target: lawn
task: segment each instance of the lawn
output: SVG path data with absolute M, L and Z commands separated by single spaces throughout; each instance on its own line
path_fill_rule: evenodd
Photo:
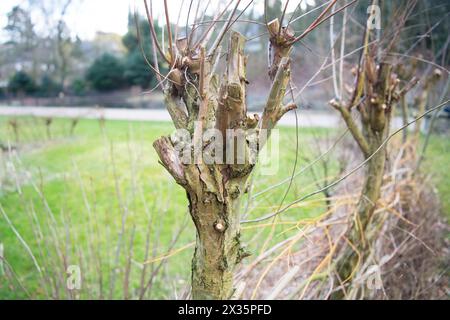
M 76 292 L 78 298 L 137 298 L 143 283 L 150 283 L 143 297 L 152 299 L 174 297 L 189 283 L 190 264 L 195 238 L 194 228 L 188 216 L 186 195 L 159 163 L 151 144 L 157 137 L 171 133 L 174 129 L 169 123 L 81 120 L 71 133 L 72 120 L 54 119 L 48 131 L 43 119 L 29 117 L 17 118 L 17 136 L 12 129 L 10 119 L 0 117 L 0 141 L 4 149 L 16 148 L 13 153 L 3 152 L 0 161 L 0 242 L 3 246 L 3 254 L 7 262 L 0 271 L 0 299 L 13 298 L 73 298 L 72 293 L 65 288 L 66 270 L 69 265 L 81 266 L 83 288 Z M 271 175 L 264 175 L 258 168 L 252 178 L 253 187 L 242 203 L 246 218 L 255 218 L 278 209 L 289 184 L 285 183 L 276 188 L 265 190 L 290 176 L 296 159 L 296 130 L 292 128 L 280 128 L 280 154 L 277 170 Z M 450 142 L 443 137 L 432 139 L 425 165 L 430 168 L 443 200 L 444 213 L 449 214 L 450 204 L 448 198 L 450 173 L 447 168 Z M 338 171 L 339 156 L 337 148 L 328 154 L 329 166 L 326 174 L 320 161 L 313 167 L 295 178 L 284 201 L 287 203 L 318 188 L 317 182 L 328 176 L 328 182 Z M 276 242 L 293 232 L 292 223 L 318 215 L 327 209 L 321 193 L 284 213 L 274 231 L 272 242 Z M 300 128 L 299 133 L 299 152 L 297 171 L 304 167 L 326 149 L 325 142 L 336 139 L 337 131 Z M 244 226 L 242 235 L 250 251 L 256 252 L 268 244 L 254 239 L 266 239 L 271 232 L 271 223 Z M 14 270 L 14 281 L 6 281 L 5 269 Z
M 426 152 L 423 164 L 421 169 L 425 168 L 431 175 L 432 180 L 437 187 L 439 194 L 443 212 L 445 215 L 448 221 L 450 221 L 450 196 L 449 198 L 450 190 L 450 140 L 448 136 L 435 136 L 430 139 L 430 143 Z

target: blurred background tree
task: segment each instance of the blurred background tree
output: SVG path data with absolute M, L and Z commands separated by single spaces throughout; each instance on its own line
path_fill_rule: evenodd
M 8 90 L 14 94 L 18 96 L 22 96 L 26 94 L 31 94 L 35 92 L 36 90 L 36 85 L 34 81 L 31 76 L 26 73 L 22 71 L 18 71 L 20 72 L 15 73 L 8 83 Z
M 147 20 L 141 17 L 137 17 L 129 13 L 128 18 L 128 32 L 123 36 L 122 41 L 127 50 L 125 58 L 125 71 L 124 76 L 128 85 L 138 85 L 141 87 L 146 89 L 156 84 L 156 77 L 147 64 L 146 59 L 153 64 L 153 55 L 151 54 L 152 50 L 150 38 L 150 32 Z M 160 37 L 161 35 L 161 29 L 157 24 L 154 29 Z M 136 27 L 138 27 L 141 39 L 138 39 L 137 31 Z M 143 53 L 147 54 L 145 59 Z M 134 21 L 137 18 L 138 22 Z
M 37 89 L 37 94 L 42 97 L 50 97 L 58 95 L 62 90 L 62 88 L 60 84 L 54 80 L 53 79 L 49 74 L 44 74 L 42 77 Z
M 124 67 L 122 63 L 119 59 L 112 55 L 108 54 L 105 54 L 100 57 L 94 61 L 87 71 L 86 76 L 87 81 L 89 82 L 93 89 L 100 91 L 107 91 L 116 90 L 121 88 L 125 85 L 124 78 Z

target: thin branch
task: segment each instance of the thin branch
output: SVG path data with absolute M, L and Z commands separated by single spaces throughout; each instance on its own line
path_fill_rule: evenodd
M 180 9 L 178 13 L 177 21 L 175 27 L 174 36 L 174 40 L 176 41 L 178 40 L 178 36 L 179 24 L 181 18 L 181 14 L 183 10 L 182 10 L 184 3 L 185 0 L 182 0 L 180 7 Z
M 267 10 L 268 4 L 268 0 L 264 0 L 264 21 L 266 26 L 268 25 Z
M 320 22 L 323 17 L 334 5 L 337 1 L 338 0 L 332 0 L 324 10 L 311 24 L 301 35 L 295 38 L 292 42 L 293 43 L 294 43 L 300 40 L 305 36 L 311 31 L 315 28 L 316 25 Z
M 300 35 L 290 42 L 293 44 L 302 39 L 313 30 L 326 21 L 335 15 L 339 13 L 347 8 L 356 2 L 358 0 L 354 0 L 340 8 L 333 13 L 327 16 L 319 21 L 315 21 Z M 327 11 L 328 7 L 322 13 L 320 17 L 321 17 L 323 13 Z M 334 3 L 338 0 L 336 0 L 330 5 L 334 5 Z
M 195 50 L 200 46 L 206 46 L 206 43 L 209 38 L 209 36 L 212 32 L 213 31 L 215 26 L 218 21 L 226 12 L 229 6 L 232 4 L 233 0 L 232 0 L 228 2 L 228 3 L 222 11 L 217 16 L 212 22 L 208 28 L 200 38 L 195 45 L 194 44 L 193 50 Z
M 236 12 L 241 0 L 237 0 L 237 2 L 233 10 L 227 20 L 229 20 L 228 21 L 223 27 L 219 35 L 211 48 L 208 52 L 208 56 L 213 56 L 217 48 L 220 44 L 223 39 L 223 38 L 228 30 L 228 27 L 231 25 L 233 17 Z
M 174 55 L 172 39 L 172 34 L 170 24 L 169 13 L 168 11 L 167 0 L 164 0 L 164 8 L 165 12 L 166 24 L 168 35 L 169 45 L 169 49 L 172 61 L 174 59 Z
M 164 59 L 168 63 L 170 64 L 170 62 L 167 58 L 158 41 L 153 20 L 153 15 L 147 3 L 147 0 L 143 0 L 145 7 L 146 14 L 148 22 L 149 22 L 149 26 L 153 41 L 153 43 L 156 47 L 160 54 Z M 151 4 L 151 0 L 150 0 L 150 4 Z
M 186 18 L 185 33 L 185 37 L 188 38 L 189 36 L 189 23 L 190 13 L 192 8 L 193 0 L 191 0 L 189 6 L 188 13 Z
M 347 10 L 345 9 L 343 14 L 343 18 L 341 34 L 341 40 L 340 57 L 341 57 L 339 69 L 339 83 L 340 85 L 339 90 L 340 98 L 343 99 L 344 97 L 344 83 L 343 68 L 345 57 L 344 59 L 345 49 L 346 32 L 347 18 Z
M 287 28 L 289 27 L 291 23 L 293 18 L 297 12 L 299 8 L 300 8 L 303 1 L 304 0 L 300 0 L 294 11 L 291 16 L 286 27 Z
M 338 99 L 340 99 L 340 95 L 338 91 L 337 77 L 336 74 L 336 59 L 335 48 L 336 41 L 334 41 L 334 16 L 332 16 L 330 20 L 329 32 L 331 56 L 331 61 L 333 65 L 332 68 L 332 79 L 333 87 L 335 95 Z M 334 13 L 334 5 L 333 8 L 332 13 Z
M 235 19 L 234 23 L 238 23 L 236 22 L 242 23 L 246 23 L 255 24 L 263 26 L 265 26 L 266 25 L 262 22 L 256 20 L 244 19 Z M 204 21 L 194 24 L 191 25 L 195 26 L 193 25 L 199 26 L 207 24 L 215 23 L 220 22 L 226 22 L 229 20 L 221 19 L 223 20 L 217 19 L 215 20 L 208 20 Z
M 389 53 L 386 55 L 398 56 L 405 57 L 420 61 L 431 65 L 447 73 L 448 74 L 450 74 L 450 71 L 444 67 L 431 61 L 418 57 L 408 55 L 397 53 Z
M 194 18 L 194 26 L 191 31 L 188 38 L 188 47 L 190 47 L 193 37 L 194 39 L 196 29 L 198 29 L 195 26 L 198 16 L 199 9 L 201 1 L 198 1 Z M 209 3 L 208 4 L 209 6 Z
M 287 0 L 285 4 L 284 9 L 282 13 L 282 15 L 280 19 L 280 23 L 278 33 L 278 37 L 281 33 L 283 22 L 286 12 L 289 2 L 289 0 Z
M 154 67 L 150 62 L 147 57 L 142 43 L 142 39 L 141 35 L 140 30 L 137 13 L 135 10 L 134 15 L 134 17 L 137 35 L 137 38 L 141 52 L 142 55 L 146 63 L 150 68 L 152 70 L 156 73 L 157 77 L 159 82 L 161 82 L 161 79 L 165 77 L 160 73 L 159 68 L 156 67 L 157 65 Z

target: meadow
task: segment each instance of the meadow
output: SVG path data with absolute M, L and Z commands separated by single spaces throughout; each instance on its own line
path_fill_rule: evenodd
M 185 194 L 158 162 L 152 143 L 157 137 L 172 133 L 173 127 L 169 123 L 54 119 L 50 120 L 31 117 L 8 118 L 0 116 L 0 140 L 2 151 L 0 163 L 0 254 L 4 257 L 0 266 L 0 299 L 21 298 L 116 299 L 155 299 L 180 297 L 190 281 L 190 263 L 194 247 L 195 231 L 189 216 Z M 280 154 L 278 169 L 274 175 L 262 175 L 259 169 L 251 177 L 252 185 L 242 204 L 244 219 L 252 219 L 277 210 L 282 202 L 286 204 L 333 181 L 342 170 L 344 156 L 341 151 L 346 139 L 338 139 L 344 129 L 299 128 L 297 133 L 295 128 L 280 127 Z M 328 210 L 324 193 L 319 193 L 292 207 L 276 220 L 255 224 L 244 224 L 242 230 L 243 242 L 247 243 L 249 252 L 257 253 L 298 231 L 300 221 L 312 220 Z M 447 195 L 450 191 L 448 163 L 450 152 L 450 141 L 444 137 L 433 136 L 423 166 L 431 174 L 440 194 L 443 212 L 449 218 L 450 201 Z M 82 285 L 79 290 L 68 290 L 67 285 L 67 268 L 74 265 L 81 267 Z M 319 154 L 330 150 L 322 160 L 315 161 Z M 294 167 L 299 174 L 289 183 Z

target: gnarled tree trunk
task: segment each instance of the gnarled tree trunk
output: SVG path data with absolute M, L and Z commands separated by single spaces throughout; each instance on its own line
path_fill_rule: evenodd
M 365 169 L 362 190 L 350 227 L 347 238 L 350 245 L 345 247 L 343 255 L 337 262 L 336 269 L 341 282 L 347 285 L 356 269 L 359 261 L 364 261 L 370 252 L 371 238 L 371 226 L 375 225 L 374 218 L 374 212 L 381 195 L 381 188 L 385 171 L 385 166 L 387 155 L 385 141 L 389 134 L 390 124 L 394 106 L 417 81 L 414 79 L 401 90 L 397 90 L 399 82 L 397 75 L 392 72 L 392 65 L 382 62 L 376 65 L 375 60 L 370 54 L 366 54 L 363 67 L 359 72 L 354 95 L 352 99 L 346 106 L 335 100 L 331 101 L 331 105 L 339 111 L 354 139 L 357 143 L 367 163 Z M 351 109 L 357 106 L 361 121 L 359 126 L 351 116 Z M 334 293 L 333 298 L 343 298 L 343 291 Z M 356 102 L 364 95 L 363 102 Z
M 172 82 L 167 84 L 165 91 L 165 102 L 176 128 L 181 130 L 170 137 L 161 137 L 153 143 L 161 163 L 181 186 L 185 189 L 189 203 L 189 211 L 197 231 L 195 252 L 192 263 L 192 298 L 197 299 L 229 299 L 233 292 L 233 276 L 235 266 L 248 254 L 240 243 L 240 199 L 246 191 L 248 178 L 254 166 L 257 153 L 263 146 L 265 139 L 284 113 L 293 109 L 294 105 L 283 106 L 283 100 L 290 75 L 289 60 L 286 56 L 274 61 L 275 73 L 270 75 L 273 82 L 262 117 L 247 115 L 246 101 L 246 64 L 247 58 L 244 54 L 245 38 L 237 32 L 231 32 L 225 73 L 219 84 L 218 77 L 213 72 L 216 56 L 206 54 L 204 48 L 200 47 L 198 55 L 194 55 L 186 49 L 184 40 L 177 43 L 179 53 L 183 55 L 176 63 L 169 77 Z M 223 139 L 221 144 L 215 144 L 217 139 Z M 276 37 L 284 37 L 283 32 Z
M 233 271 L 238 262 L 247 255 L 240 242 L 240 220 L 239 207 L 240 193 L 245 187 L 246 176 L 236 179 L 227 180 L 227 176 L 218 171 L 210 173 L 209 168 L 196 166 L 193 170 L 188 170 L 187 176 L 190 183 L 187 189 L 187 194 L 189 201 L 189 209 L 197 230 L 196 246 L 192 264 L 192 296 L 196 299 L 226 299 L 231 296 L 233 288 Z

